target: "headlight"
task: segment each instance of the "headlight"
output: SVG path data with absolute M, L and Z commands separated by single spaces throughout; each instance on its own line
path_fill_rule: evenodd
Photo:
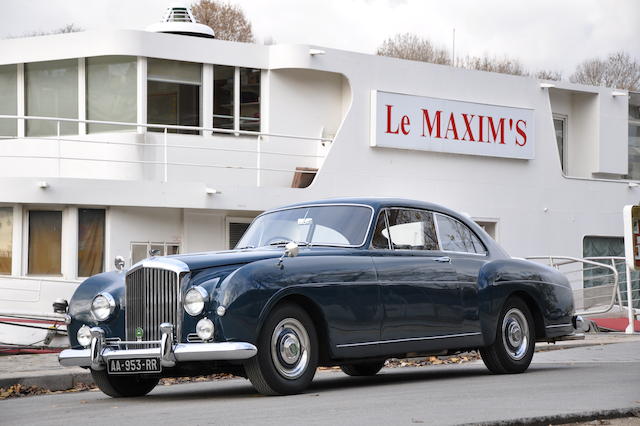
M 214 331 L 214 325 L 212 321 L 207 318 L 204 318 L 197 322 L 196 328 L 196 332 L 198 336 L 204 341 L 208 341 L 213 337 Z
M 77 337 L 78 343 L 84 347 L 86 347 L 90 345 L 92 336 L 91 335 L 90 327 L 86 326 L 88 325 L 84 325 L 78 330 L 77 335 Z
M 95 318 L 99 321 L 104 321 L 108 319 L 115 309 L 115 300 L 108 292 L 104 292 L 97 295 L 93 300 L 91 306 L 91 310 Z
M 206 290 L 199 286 L 195 286 L 189 289 L 185 295 L 183 304 L 185 311 L 192 316 L 196 316 L 203 312 L 205 302 L 208 298 L 208 294 Z

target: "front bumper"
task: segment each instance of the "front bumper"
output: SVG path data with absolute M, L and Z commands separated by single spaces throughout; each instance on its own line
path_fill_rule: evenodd
M 90 367 L 95 370 L 105 370 L 106 362 L 110 359 L 146 358 L 159 358 L 163 367 L 172 367 L 178 362 L 226 360 L 242 360 L 250 358 L 257 354 L 257 349 L 254 345 L 244 342 L 196 343 L 174 343 L 173 325 L 164 322 L 160 327 L 162 332 L 160 341 L 131 342 L 121 341 L 111 344 L 106 343 L 104 330 L 95 326 L 91 329 L 92 341 L 89 349 L 66 349 L 59 354 L 59 363 L 64 366 L 73 366 Z M 119 349 L 123 345 L 130 344 L 156 346 L 142 349 Z

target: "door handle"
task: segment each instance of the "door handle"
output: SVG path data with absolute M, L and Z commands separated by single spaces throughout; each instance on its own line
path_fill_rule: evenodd
M 451 258 L 447 256 L 442 256 L 444 257 L 437 257 L 432 259 L 436 262 L 443 263 L 451 263 Z

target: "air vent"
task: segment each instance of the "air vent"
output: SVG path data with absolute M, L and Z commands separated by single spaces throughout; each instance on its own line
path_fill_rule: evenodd
M 160 23 L 153 24 L 147 27 L 146 31 L 165 33 L 211 38 L 215 37 L 214 31 L 208 26 L 198 23 L 193 15 L 191 9 L 188 5 L 179 3 L 168 7 Z

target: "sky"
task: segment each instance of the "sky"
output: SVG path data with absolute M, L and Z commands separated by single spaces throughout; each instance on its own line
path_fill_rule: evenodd
M 624 50 L 640 62 L 640 0 L 375 0 L 228 0 L 242 8 L 252 25 L 257 41 L 271 40 L 277 43 L 301 43 L 373 54 L 384 40 L 398 33 L 411 32 L 430 40 L 437 45 L 452 49 L 454 27 L 456 57 L 486 54 L 518 58 L 530 71 L 545 70 L 561 71 L 566 79 L 579 63 L 588 58 L 603 57 L 615 51 Z M 49 31 L 71 23 L 87 30 L 112 29 L 142 29 L 160 19 L 171 0 L 0 0 L 3 12 L 0 16 L 0 37 L 17 36 L 38 31 Z

